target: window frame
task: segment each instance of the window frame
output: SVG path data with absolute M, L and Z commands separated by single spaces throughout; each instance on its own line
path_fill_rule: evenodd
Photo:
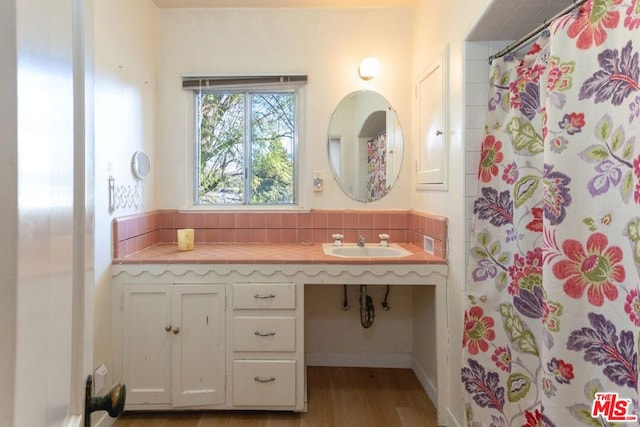
M 191 202 L 194 209 L 223 210 L 288 210 L 301 208 L 301 191 L 300 158 L 301 136 L 303 132 L 304 86 L 306 79 L 306 74 L 303 82 L 296 82 L 270 83 L 222 85 L 215 85 L 215 87 L 198 87 L 190 90 L 191 102 L 192 125 L 191 129 L 192 143 L 191 161 L 192 169 L 191 189 L 192 195 Z M 287 203 L 250 203 L 251 192 L 245 189 L 244 199 L 243 203 L 228 203 L 210 204 L 201 202 L 199 194 L 199 164 L 200 156 L 199 137 L 200 131 L 199 127 L 198 94 L 215 93 L 241 93 L 250 95 L 264 93 L 292 93 L 294 98 L 294 132 L 292 144 L 293 156 L 293 190 L 292 201 Z M 245 132 L 243 151 L 251 150 L 250 132 Z M 245 170 L 250 167 L 251 155 L 245 158 Z M 245 98 L 245 112 L 252 110 L 246 106 L 251 104 L 250 98 Z M 245 120 L 245 130 L 251 127 L 250 120 Z

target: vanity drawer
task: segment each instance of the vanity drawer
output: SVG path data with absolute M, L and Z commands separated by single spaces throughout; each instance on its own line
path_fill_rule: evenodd
M 295 351 L 295 317 L 247 317 L 235 316 L 233 319 L 233 351 L 270 351 L 291 352 Z
M 262 284 L 253 283 L 249 284 L 233 284 L 233 309 L 295 309 L 296 304 L 295 291 L 295 284 L 291 283 L 274 283 Z
M 294 406 L 296 402 L 296 361 L 290 360 L 235 360 L 233 364 L 233 406 Z

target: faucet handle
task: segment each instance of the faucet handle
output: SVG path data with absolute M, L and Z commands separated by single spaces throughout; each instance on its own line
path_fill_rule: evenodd
M 339 233 L 334 233 L 336 234 L 332 234 L 332 239 L 333 237 L 334 241 L 333 245 L 336 246 L 341 246 L 342 244 L 342 240 L 344 237 L 343 235 Z
M 388 246 L 389 234 L 383 233 L 381 234 L 379 234 L 378 237 L 380 238 L 380 242 L 379 245 L 384 247 Z

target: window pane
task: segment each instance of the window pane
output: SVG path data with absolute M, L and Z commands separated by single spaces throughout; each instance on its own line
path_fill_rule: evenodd
M 198 204 L 231 204 L 244 203 L 244 172 L 245 166 L 244 143 L 244 94 L 214 93 L 196 94 L 199 123 L 197 127 L 198 137 L 199 172 L 198 181 Z
M 295 120 L 295 93 L 257 93 L 252 95 L 251 102 L 252 117 L 251 122 L 251 204 L 273 204 L 294 203 L 294 174 Z

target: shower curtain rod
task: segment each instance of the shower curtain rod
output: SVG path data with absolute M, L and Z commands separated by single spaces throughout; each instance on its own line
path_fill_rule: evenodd
M 526 44 L 532 39 L 549 27 L 550 24 L 556 19 L 574 10 L 584 4 L 588 0 L 573 0 L 571 5 L 566 8 L 553 17 L 545 21 L 536 28 L 515 42 L 509 45 L 495 54 L 489 57 L 489 64 L 491 64 L 494 59 L 501 57 L 521 47 Z

